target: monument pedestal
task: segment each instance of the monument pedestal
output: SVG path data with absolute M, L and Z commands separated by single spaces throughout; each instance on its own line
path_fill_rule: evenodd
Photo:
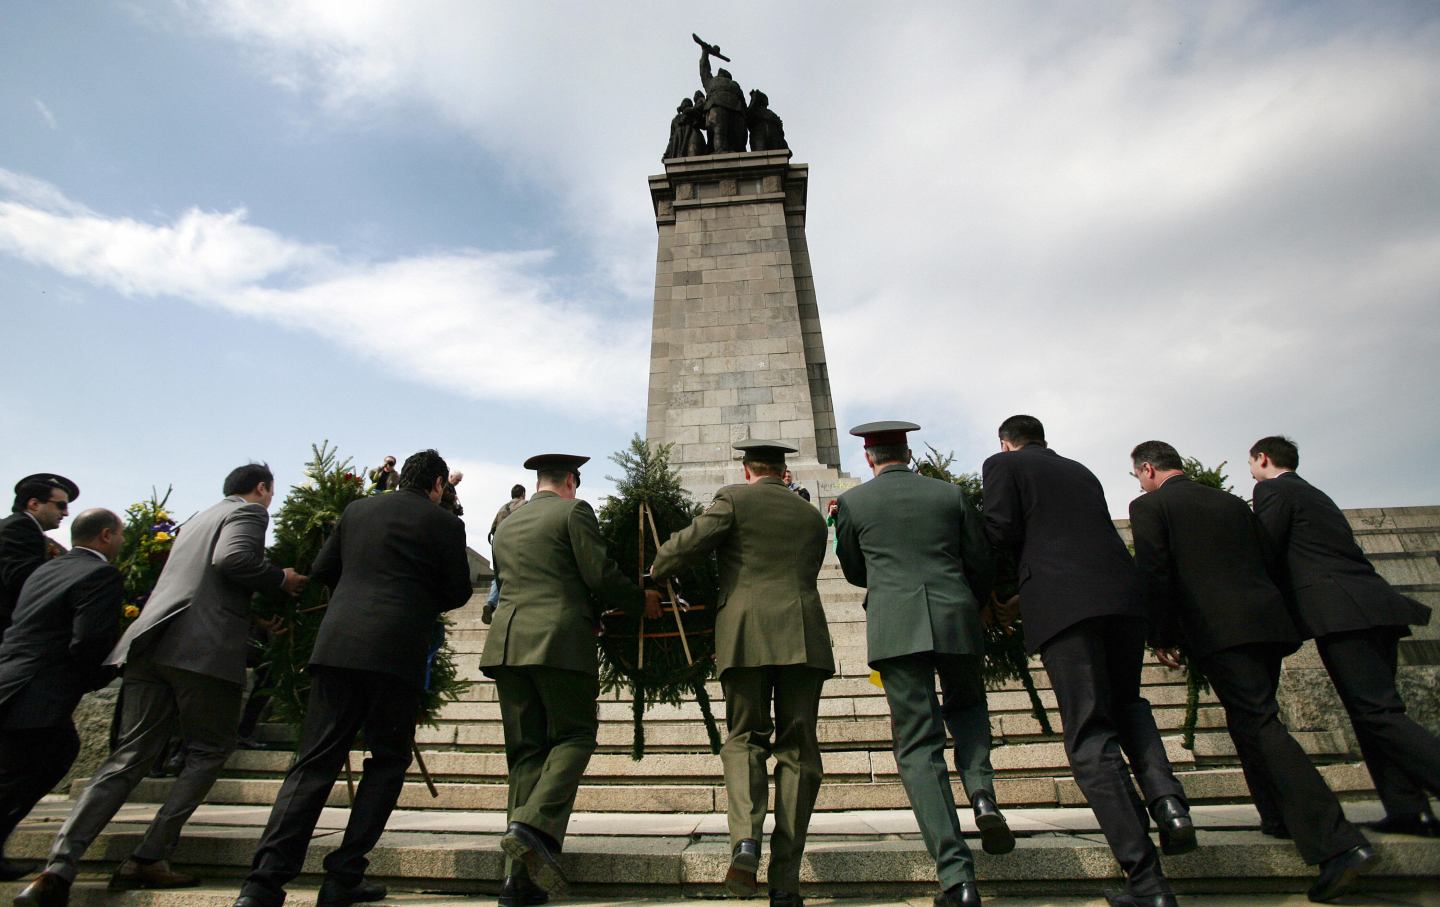
M 751 438 L 784 440 L 800 449 L 788 460 L 797 480 L 808 487 L 818 504 L 857 483 L 842 472 L 827 366 L 805 232 L 808 166 L 791 163 L 789 150 L 710 155 L 665 160 L 665 172 L 649 179 L 659 237 L 646 436 L 651 443 L 674 444 L 672 458 L 686 488 L 704 503 L 721 486 L 743 480 L 732 442 Z

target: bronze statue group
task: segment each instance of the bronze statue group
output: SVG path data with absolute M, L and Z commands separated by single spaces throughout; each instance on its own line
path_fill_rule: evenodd
M 1001 451 L 983 464 L 984 513 L 974 510 L 957 486 L 912 472 L 908 422 L 857 426 L 873 477 L 833 501 L 837 554 L 846 579 L 865 590 L 867 652 L 890 707 L 897 767 L 941 886 L 936 907 L 979 905 L 974 860 L 962 832 L 947 765 L 947 738 L 986 853 L 1007 854 L 1016 843 L 996 800 L 984 682 L 982 617 L 1020 625 L 1051 679 L 1072 771 L 1124 875 L 1124 886 L 1104 893 L 1110 904 L 1155 907 L 1177 903 L 1160 859 L 1203 846 L 1139 683 L 1147 645 L 1170 667 L 1187 658 L 1202 669 L 1222 704 L 1265 834 L 1288 839 L 1318 872 L 1309 897 L 1324 902 L 1347 892 L 1378 857 L 1279 718 L 1276 694 L 1282 659 L 1312 637 L 1347 710 L 1386 814 L 1379 831 L 1435 837 L 1440 832 L 1427 799 L 1440 794 L 1440 740 L 1408 717 L 1395 685 L 1398 640 L 1430 614 L 1375 574 L 1336 504 L 1298 475 L 1298 448 L 1284 437 L 1263 438 L 1250 449 L 1254 511 L 1236 496 L 1189 481 L 1174 447 L 1147 440 L 1130 453 L 1143 495 L 1132 504 L 1133 558 L 1111 521 L 1101 485 L 1087 468 L 1052 451 L 1036 418 L 1009 417 L 998 429 Z M 433 449 L 406 459 L 395 490 L 346 507 L 307 577 L 268 562 L 263 549 L 274 478 L 264 465 L 239 466 L 224 481 L 225 498 L 184 525 L 146 609 L 119 635 L 121 518 L 106 509 L 85 510 L 71 521 L 72 550 L 46 561 L 43 531 L 57 528 L 80 489 L 57 474 L 30 475 L 17 486 L 14 513 L 0 524 L 0 842 L 67 771 L 80 747 L 71 715 L 81 696 L 121 671 L 124 703 L 118 742 L 60 827 L 43 870 L 14 899 L 16 905 L 65 906 L 83 854 L 138 785 L 176 724 L 186 742 L 184 766 L 137 848 L 112 875 L 111 888 L 183 888 L 200 882 L 167 862 L 235 745 L 253 593 L 324 584 L 332 593 L 308 667 L 313 679 L 300 740 L 234 907 L 278 907 L 301 869 L 320 813 L 359 734 L 368 753 L 341 843 L 325 857 L 320 907 L 381 901 L 387 890 L 366 878 L 368 858 L 397 802 L 410 761 L 431 632 L 438 616 L 472 597 L 463 523 L 442 506 L 449 468 Z M 628 580 L 608 555 L 592 506 L 576 497 L 585 456 L 532 456 L 536 492 L 492 526 L 497 589 L 480 669 L 495 682 L 504 732 L 509 790 L 501 907 L 536 907 L 567 891 L 563 843 L 579 785 L 597 744 L 599 688 L 593 618 L 606 609 L 660 616 L 660 583 L 687 563 L 714 555 L 720 576 L 714 639 L 728 732 L 720 756 L 727 792 L 730 853 L 724 888 L 738 898 L 758 893 L 768 798 L 775 794 L 766 888 L 775 907 L 801 907 L 800 873 L 809 823 L 823 775 L 816 728 L 822 691 L 836 664 L 817 581 L 830 539 L 820 511 L 784 483 L 789 443 L 753 440 L 738 443 L 742 481 L 719 490 L 709 508 L 660 546 L 644 587 Z M 1004 603 L 992 596 L 994 550 L 1014 553 L 1020 593 Z M 5 860 L 0 872 L 14 880 L 39 869 Z

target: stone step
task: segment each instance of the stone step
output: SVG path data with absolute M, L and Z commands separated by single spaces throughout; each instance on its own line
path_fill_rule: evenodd
M 723 784 L 681 784 L 671 783 L 597 784 L 587 781 L 579 790 L 575 809 L 588 812 L 725 813 L 728 802 Z M 507 791 L 501 774 L 493 776 L 493 782 L 436 782 L 437 796 L 433 798 L 419 776 L 412 773 L 401 794 L 399 806 L 410 809 L 505 811 Z M 1080 806 L 1086 801 L 1072 777 L 1047 770 L 1035 776 L 999 777 L 996 781 L 996 796 L 1003 804 L 1022 806 Z M 821 785 L 816 810 L 822 812 L 907 808 L 909 803 L 899 781 L 832 781 Z M 1184 764 L 1176 764 L 1189 799 L 1196 803 L 1236 802 L 1249 800 L 1249 792 L 1239 768 L 1197 768 L 1186 772 Z M 211 790 L 206 802 L 216 804 L 263 805 L 273 803 L 282 782 L 277 778 L 220 778 Z M 1319 768 L 1334 791 L 1342 797 L 1369 794 L 1374 788 L 1362 764 L 1340 763 Z M 163 802 L 174 779 L 145 779 L 130 798 L 137 803 Z M 331 806 L 345 806 L 349 802 L 344 776 L 336 784 L 328 801 Z M 70 794 L 77 797 L 86 782 L 76 780 Z M 964 802 L 964 792 L 957 782 L 953 784 L 959 802 Z
M 585 776 L 590 783 L 714 783 L 723 781 L 720 759 L 707 753 L 650 753 L 637 762 L 625 754 L 598 753 L 591 759 Z M 422 754 L 431 777 L 438 781 L 503 778 L 508 768 L 502 751 L 464 752 L 429 750 Z M 893 752 L 886 750 L 833 750 L 822 753 L 825 778 L 833 782 L 893 780 L 899 777 Z M 999 775 L 1050 773 L 1068 773 L 1068 760 L 1059 741 L 1003 745 L 992 750 L 992 763 Z M 1178 736 L 1165 738 L 1168 754 L 1178 769 L 1203 762 L 1208 765 L 1237 764 L 1234 744 L 1224 731 L 1198 731 L 1193 751 L 1180 746 Z M 291 764 L 293 753 L 285 751 L 237 751 L 225 765 L 228 777 L 281 777 Z M 1299 732 L 1295 738 L 1312 758 L 1322 762 L 1346 758 L 1350 755 L 1343 736 L 1326 732 Z M 351 765 L 362 765 L 364 752 L 351 753 Z
M 604 897 L 718 897 L 729 857 L 723 817 L 575 814 L 561 862 L 577 894 Z M 90 848 L 70 903 L 165 907 L 228 907 L 249 864 L 269 807 L 242 810 L 203 806 L 188 826 L 172 862 L 207 878 L 204 888 L 179 891 L 106 894 L 105 875 L 135 847 L 152 810 L 127 806 Z M 929 897 L 936 889 L 934 871 L 908 810 L 815 816 L 802 872 L 806 896 L 878 896 L 890 903 L 909 897 Z M 386 902 L 425 904 L 406 892 L 495 895 L 503 869 L 498 843 L 504 814 L 401 813 L 370 855 L 369 876 L 398 892 Z M 1119 872 L 1087 809 L 1011 810 L 1009 816 L 1019 839 L 1016 851 L 996 858 L 975 848 L 976 872 L 985 895 L 1062 893 L 1094 895 L 1104 885 L 1118 880 Z M 1195 807 L 1200 847 L 1189 855 L 1165 858 L 1165 869 L 1180 893 L 1303 891 L 1314 875 L 1288 843 L 1259 835 L 1251 807 Z M 1371 834 L 1382 861 L 1346 903 L 1374 903 L 1375 892 L 1431 889 L 1440 869 L 1440 841 Z M 336 845 L 348 811 L 335 809 L 324 812 L 292 904 L 311 904 L 324 858 Z M 39 821 L 31 817 L 9 841 L 12 859 L 43 858 L 64 811 L 52 809 Z M 1371 819 L 1381 814 L 1377 803 L 1347 803 L 1352 820 Z M 0 895 L 12 895 L 23 883 L 0 884 Z M 962 825 L 973 834 L 967 811 L 961 811 Z

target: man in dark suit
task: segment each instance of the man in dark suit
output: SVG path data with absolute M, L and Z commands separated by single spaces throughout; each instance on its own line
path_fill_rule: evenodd
M 101 665 L 118 637 L 124 585 L 118 571 L 111 565 L 123 545 L 123 522 L 109 510 L 93 509 L 80 514 L 71 525 L 72 551 L 37 568 L 26 584 L 0 648 L 0 880 L 15 880 L 37 867 L 13 864 L 3 858 L 4 841 L 35 804 L 65 776 L 81 747 L 71 716 L 82 695 L 107 683 L 114 676 Z
M 245 653 L 251 621 L 250 601 L 254 591 L 299 591 L 306 578 L 270 563 L 264 555 L 264 537 L 273 490 L 273 475 L 264 464 L 248 464 L 231 471 L 224 483 L 225 499 L 188 521 L 178 534 L 154 590 L 140 616 L 127 629 L 105 663 L 123 668 L 121 733 L 114 750 L 91 779 L 54 840 L 47 869 L 16 898 L 16 904 L 63 907 L 85 851 L 154 766 L 178 722 L 185 745 L 183 766 L 137 848 L 117 869 L 109 882 L 114 889 L 194 887 L 199 878 L 172 869 L 168 862 L 187 820 L 203 801 L 234 748 L 245 678 Z
M 0 522 L 0 637 L 6 631 L 25 581 L 46 560 L 47 548 L 45 532 L 58 528 L 68 512 L 68 505 L 79 497 L 79 489 L 71 480 L 53 473 L 43 473 L 25 477 L 16 484 L 12 513 Z
M 983 675 L 984 633 L 980 617 L 981 603 L 990 601 L 995 566 L 981 520 L 958 486 L 916 474 L 907 467 L 913 457 L 905 436 L 920 426 L 906 422 L 876 422 L 852 428 L 850 433 L 864 438 L 866 461 L 875 478 L 840 495 L 836 511 L 837 554 L 848 582 L 866 588 L 865 602 L 868 661 L 880 674 L 891 713 L 896 758 L 903 783 L 944 892 L 934 900 L 938 907 L 972 907 L 981 903 L 971 854 L 963 839 L 945 761 L 947 725 L 954 738 L 956 767 L 971 802 L 986 853 L 1003 854 L 1013 850 L 1016 842 L 996 804 L 990 726 Z M 937 700 L 935 689 L 938 676 L 942 698 Z
M 1181 786 L 1167 758 L 1149 705 L 1139 690 L 1147 627 L 1135 565 L 1111 520 L 1101 484 L 1088 469 L 1049 450 L 1040 420 L 1019 414 L 1006 419 L 998 429 L 1002 452 L 987 459 L 982 468 L 985 528 L 994 545 L 1018 552 L 1020 607 L 1028 652 L 1039 652 L 1055 691 L 1071 767 L 1128 882 L 1126 891 L 1105 893 L 1111 905 L 1162 907 L 1176 903 L 1147 830 L 1151 816 L 1159 826 L 1162 848 L 1169 855 L 1194 849 L 1195 834 Z M 1130 779 L 1132 768 L 1146 799 L 1141 802 Z
M 1387 815 L 1374 827 L 1381 831 L 1433 837 L 1440 836 L 1440 825 L 1430 810 L 1427 795 L 1440 797 L 1440 740 L 1408 716 L 1395 684 L 1399 639 L 1410 634 L 1409 626 L 1429 623 L 1430 609 L 1394 591 L 1364 556 L 1344 515 L 1329 497 L 1297 475 L 1298 447 L 1286 437 L 1272 436 L 1260 440 L 1250 449 L 1249 468 L 1256 482 L 1253 508 L 1279 554 L 1304 636 L 1315 638 L 1317 650 L 1350 717 L 1363 756 Z
M 1181 649 L 1201 670 L 1225 708 L 1228 727 L 1249 779 L 1275 793 L 1279 811 L 1304 861 L 1322 868 L 1309 897 L 1325 902 L 1346 892 L 1358 875 L 1378 859 L 1359 831 L 1345 819 L 1340 803 L 1280 719 L 1276 697 L 1282 658 L 1299 648 L 1300 638 L 1276 581 L 1276 565 L 1260 522 L 1238 496 L 1191 481 L 1184 473 L 1182 459 L 1172 445 L 1148 440 L 1131 451 L 1133 470 L 1145 494 L 1129 505 L 1136 559 L 1151 616 L 1151 641 L 1163 665 L 1178 669 Z
M 464 606 L 472 594 L 463 522 L 440 507 L 449 469 L 436 450 L 414 453 L 403 465 L 398 491 L 357 501 L 348 506 L 316 559 L 309 575 L 333 590 L 309 663 L 313 678 L 296 758 L 285 779 L 235 907 L 278 907 L 285 899 L 284 885 L 300 873 L 314 828 L 346 757 L 361 731 L 369 751 L 341 845 L 324 859 L 326 874 L 316 907 L 335 907 L 384 899 L 385 887 L 365 881 L 366 856 L 378 840 L 403 788 L 425 685 L 427 659 L 442 613 Z

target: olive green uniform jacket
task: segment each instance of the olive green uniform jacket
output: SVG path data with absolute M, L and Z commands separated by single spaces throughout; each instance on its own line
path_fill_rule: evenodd
M 599 670 L 593 623 L 602 611 L 617 608 L 638 615 L 643 608 L 643 593 L 639 587 L 625 578 L 608 554 L 593 508 L 584 500 L 567 500 L 544 490 L 504 520 L 493 542 L 494 571 L 500 586 L 500 598 L 480 661 L 481 670 L 502 666 L 546 666 L 594 674 Z
M 873 665 L 883 659 L 924 652 L 959 655 L 980 655 L 985 651 L 979 604 L 990 596 L 994 574 L 993 560 L 980 518 L 957 485 L 913 473 L 905 465 L 886 466 L 875 478 L 839 496 L 836 516 L 837 552 L 847 581 L 866 588 L 868 661 Z
M 711 506 L 688 527 L 675 533 L 658 549 L 652 571 L 657 578 L 673 574 L 685 564 L 713 551 L 718 555 L 719 581 L 715 636 L 717 669 L 720 674 L 733 667 L 804 665 L 833 674 L 835 669 L 831 641 L 817 584 L 827 542 L 827 527 L 816 509 L 789 490 L 778 477 L 765 477 L 754 483 L 722 487 Z

